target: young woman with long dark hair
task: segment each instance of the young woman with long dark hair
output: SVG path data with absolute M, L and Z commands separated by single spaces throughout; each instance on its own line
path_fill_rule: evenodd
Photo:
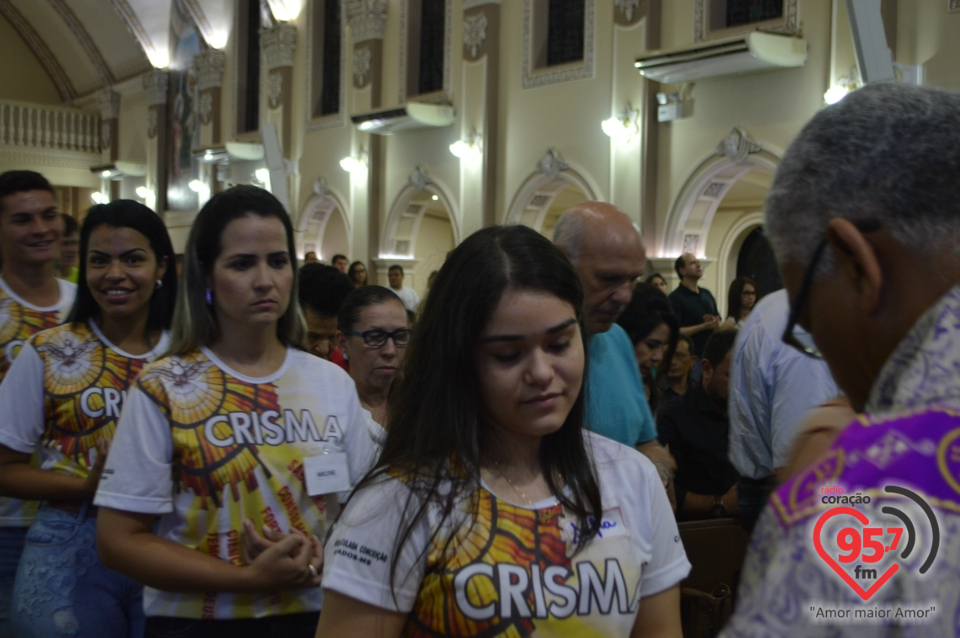
M 187 242 L 183 278 L 168 354 L 145 367 L 130 391 L 94 503 L 100 506 L 97 536 L 102 560 L 107 565 L 143 583 L 147 636 L 177 638 L 262 635 L 311 636 L 322 601 L 319 579 L 323 552 L 317 537 L 325 533 L 330 495 L 350 488 L 349 467 L 360 468 L 357 445 L 367 442 L 354 384 L 339 367 L 305 352 L 305 321 L 291 296 L 298 284 L 292 223 L 278 200 L 265 190 L 240 185 L 214 196 L 198 214 Z M 262 530 L 271 543 L 250 544 L 245 541 Z
M 728 293 L 728 316 L 723 325 L 728 328 L 739 327 L 747 318 L 759 299 L 759 293 L 756 283 L 748 277 L 738 277 L 732 281 Z
M 588 633 L 609 636 L 681 636 L 678 583 L 690 570 L 657 469 L 639 452 L 583 429 L 585 342 L 581 325 L 583 297 L 577 273 L 561 252 L 543 236 L 523 226 L 484 228 L 468 238 L 449 255 L 419 315 L 390 410 L 390 426 L 379 461 L 353 494 L 327 542 L 324 578 L 325 606 L 316 635 L 330 637 L 460 636 Z
M 12 622 L 15 635 L 25 637 L 71 636 L 119 638 L 143 634 L 142 586 L 100 563 L 95 540 L 96 510 L 91 505 L 127 391 L 141 369 L 165 350 L 177 289 L 173 247 L 163 222 L 153 211 L 129 199 L 91 207 L 79 235 L 80 258 L 77 295 L 66 324 L 35 335 L 27 342 L 0 388 L 0 494 L 45 502 L 29 530 L 14 587 Z M 31 465 L 31 456 L 39 447 L 41 466 Z
M 349 267 L 347 275 L 356 288 L 364 287 L 368 285 L 368 272 L 363 262 L 359 261 L 354 261 Z

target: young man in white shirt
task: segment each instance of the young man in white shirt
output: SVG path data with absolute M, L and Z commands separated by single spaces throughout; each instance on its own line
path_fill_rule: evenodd
M 411 288 L 403 286 L 404 274 L 403 268 L 399 265 L 391 265 L 388 271 L 388 279 L 390 289 L 399 296 L 405 308 L 409 311 L 414 312 L 420 301 L 416 291 Z

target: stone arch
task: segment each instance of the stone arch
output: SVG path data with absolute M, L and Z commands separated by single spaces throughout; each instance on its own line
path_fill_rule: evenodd
M 329 260 L 337 251 L 347 255 L 352 255 L 352 229 L 342 198 L 330 188 L 320 179 L 314 187 L 314 192 L 303 208 L 298 219 L 296 244 L 299 257 L 302 258 L 306 252 L 315 251 L 323 259 Z M 323 248 L 328 229 L 335 226 L 342 225 L 346 244 L 336 247 L 330 255 L 324 254 Z
M 455 199 L 447 188 L 427 174 L 424 168 L 418 165 L 396 197 L 388 215 L 379 250 L 379 258 L 399 257 L 405 259 L 412 259 L 415 253 L 417 235 L 426 211 L 425 207 L 410 204 L 416 197 L 425 193 L 436 197 L 446 211 L 452 228 L 455 246 L 461 242 L 461 231 L 459 223 L 459 212 L 455 204 Z
M 676 196 L 668 214 L 659 251 L 661 257 L 674 257 L 687 252 L 703 255 L 707 242 L 707 237 L 716 211 L 730 187 L 746 174 L 753 170 L 774 174 L 782 155 L 779 150 L 751 140 L 742 128 L 736 126 L 727 137 L 721 141 L 715 152 L 700 163 L 691 173 Z
M 579 167 L 564 160 L 555 149 L 550 148 L 539 162 L 535 170 L 531 172 L 516 192 L 507 210 L 503 223 L 508 224 L 525 223 L 541 233 L 545 217 L 557 195 L 567 186 L 576 186 L 588 200 L 604 200 L 600 190 L 593 178 Z

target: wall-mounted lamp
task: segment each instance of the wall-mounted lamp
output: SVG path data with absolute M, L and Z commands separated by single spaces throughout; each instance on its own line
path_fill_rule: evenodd
M 350 173 L 358 172 L 366 168 L 367 160 L 367 154 L 362 150 L 357 154 L 345 157 L 340 160 L 340 165 L 343 170 Z
M 474 129 L 465 139 L 458 140 L 449 146 L 450 152 L 456 157 L 462 160 L 472 161 L 476 161 L 480 159 L 482 155 L 482 139 Z
M 138 186 L 135 190 L 137 196 L 142 199 L 147 200 L 154 196 L 154 194 L 152 190 L 144 186 Z
M 146 175 L 146 165 L 140 163 L 125 161 L 117 161 L 113 163 L 90 167 L 90 171 L 98 175 L 101 179 L 120 180 L 125 176 L 142 177 Z
M 640 133 L 639 112 L 634 109 L 629 102 L 619 114 L 602 121 L 601 125 L 603 132 L 615 141 L 628 142 L 636 135 Z
M 861 87 L 861 83 L 857 67 L 852 67 L 848 75 L 838 78 L 837 83 L 825 92 L 824 96 L 824 100 L 827 105 L 831 105 L 836 103 L 843 99 L 849 93 Z
M 94 204 L 105 204 L 110 202 L 109 196 L 103 193 L 98 191 L 91 192 L 91 199 Z

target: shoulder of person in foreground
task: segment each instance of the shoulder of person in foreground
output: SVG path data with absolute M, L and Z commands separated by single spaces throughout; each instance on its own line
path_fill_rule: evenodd
M 787 464 L 778 480 L 786 480 L 803 468 L 821 459 L 828 451 L 839 434 L 858 416 L 844 395 L 809 411 L 802 420 L 798 428 L 798 433 Z

